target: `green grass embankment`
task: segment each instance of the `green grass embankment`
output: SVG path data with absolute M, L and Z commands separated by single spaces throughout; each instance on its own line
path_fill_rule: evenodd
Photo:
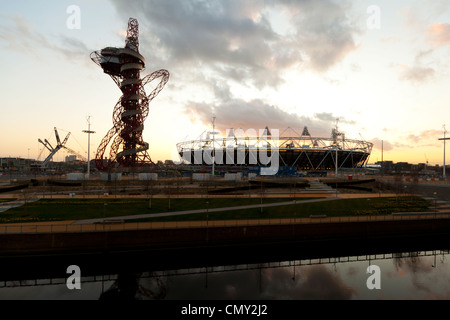
M 227 198 L 163 199 L 159 198 L 151 200 L 151 210 L 149 206 L 149 199 L 103 199 L 43 199 L 0 213 L 0 223 L 18 223 L 90 219 L 143 214 L 226 207 L 245 205 L 256 205 L 261 203 L 261 198 L 239 198 L 233 199 Z M 431 204 L 427 201 L 417 197 L 381 197 L 375 198 L 340 199 L 336 200 L 312 203 L 301 203 L 302 200 L 307 200 L 311 198 L 297 198 L 298 203 L 294 205 L 286 205 L 277 207 L 263 208 L 262 214 L 260 208 L 241 210 L 208 213 L 208 220 L 275 218 L 294 218 L 309 217 L 310 215 L 345 216 L 377 215 L 390 214 L 394 212 L 413 212 L 428 211 Z M 206 220 L 206 213 L 193 214 L 152 219 L 152 221 L 185 221 Z M 295 200 L 292 198 L 264 198 L 263 204 Z
M 429 211 L 430 203 L 422 198 L 408 197 L 382 197 L 380 198 L 370 198 L 340 199 L 332 201 L 328 201 L 308 203 L 300 203 L 305 198 L 296 200 L 300 202 L 294 205 L 287 205 L 275 207 L 263 208 L 262 213 L 260 208 L 208 213 L 208 220 L 248 219 L 254 219 L 303 218 L 307 218 L 313 215 L 325 215 L 328 217 L 351 216 L 382 215 L 389 215 L 395 212 L 416 212 Z M 206 219 L 205 213 L 199 213 L 183 216 L 179 216 L 155 218 L 151 219 L 151 221 L 193 221 Z M 149 221 L 148 219 L 140 221 Z M 288 199 L 283 200 L 288 202 Z

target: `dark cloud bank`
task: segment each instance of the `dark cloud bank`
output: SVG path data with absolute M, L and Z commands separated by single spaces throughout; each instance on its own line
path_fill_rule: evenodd
M 357 48 L 354 37 L 358 31 L 348 16 L 349 6 L 346 2 L 329 0 L 277 1 L 238 0 L 214 1 L 173 0 L 169 1 L 151 0 L 135 0 L 127 1 L 111 0 L 124 22 L 130 17 L 137 17 L 142 27 L 141 47 L 144 55 L 151 57 L 151 63 L 155 66 L 170 69 L 172 86 L 182 91 L 190 82 L 202 88 L 215 98 L 206 101 L 197 99 L 183 101 L 185 112 L 191 119 L 209 124 L 213 115 L 217 118 L 219 128 L 263 128 L 267 125 L 281 130 L 288 127 L 300 128 L 313 125 L 317 134 L 329 134 L 336 117 L 330 114 L 327 120 L 323 116 L 307 117 L 285 111 L 281 106 L 270 104 L 257 95 L 252 99 L 243 99 L 230 91 L 233 83 L 259 91 L 268 88 L 275 90 L 284 83 L 283 73 L 288 70 L 296 69 L 308 72 L 324 73 L 340 63 L 346 56 Z M 283 13 L 290 30 L 279 34 L 270 17 L 274 9 Z M 317 106 L 304 106 L 308 108 Z

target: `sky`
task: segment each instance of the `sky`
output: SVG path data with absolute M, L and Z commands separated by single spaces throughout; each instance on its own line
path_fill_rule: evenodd
M 438 140 L 450 126 L 450 97 L 448 88 L 450 67 L 450 1 L 428 0 L 369 1 L 299 0 L 84 0 L 35 0 L 0 1 L 0 58 L 2 70 L 0 77 L 0 156 L 43 158 L 49 154 L 37 140 L 46 139 L 56 146 L 54 131 L 56 127 L 62 139 L 70 132 L 67 146 L 86 157 L 89 149 L 91 160 L 101 140 L 113 125 L 112 118 L 113 108 L 122 94 L 117 86 L 89 57 L 91 52 L 110 46 L 124 47 L 128 18 L 138 18 L 140 37 L 140 52 L 146 59 L 146 67 L 141 77 L 160 69 L 167 69 L 171 75 L 165 87 L 150 104 L 149 115 L 145 122 L 143 137 L 150 145 L 149 153 L 153 161 L 170 159 L 177 160 L 176 143 L 193 139 L 211 128 L 211 119 L 215 116 L 215 127 L 225 134 L 225 130 L 232 128 L 252 129 L 275 128 L 281 131 L 289 127 L 300 133 L 305 125 L 313 137 L 329 137 L 335 125 L 349 139 L 361 139 L 375 143 L 369 163 L 384 160 L 443 165 L 444 143 Z M 88 150 L 88 136 L 81 131 L 88 128 L 88 116 L 94 132 Z M 66 154 L 58 152 L 54 160 L 63 161 Z M 148 94 L 152 89 L 153 83 L 145 88 Z

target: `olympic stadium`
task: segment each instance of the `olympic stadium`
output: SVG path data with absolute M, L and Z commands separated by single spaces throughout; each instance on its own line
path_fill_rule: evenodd
M 208 166 L 214 165 L 223 166 L 256 166 L 265 167 L 269 166 L 292 167 L 304 171 L 345 169 L 362 167 L 367 163 L 373 147 L 372 143 L 363 140 L 347 139 L 343 133 L 339 132 L 337 128 L 333 128 L 330 137 L 315 137 L 310 134 L 308 128 L 304 127 L 300 135 L 295 129 L 288 128 L 281 132 L 266 127 L 260 135 L 256 134 L 251 135 L 241 130 L 230 129 L 225 137 L 216 137 L 217 132 L 204 131 L 197 140 L 184 141 L 177 144 L 177 151 L 184 162 L 191 165 Z

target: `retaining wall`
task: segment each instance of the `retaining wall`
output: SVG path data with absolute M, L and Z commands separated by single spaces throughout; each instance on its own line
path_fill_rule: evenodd
M 309 244 L 320 241 L 355 240 L 355 244 L 365 239 L 396 239 L 406 236 L 446 235 L 450 234 L 450 219 L 434 219 L 387 221 L 371 221 L 298 224 L 217 227 L 136 230 L 85 232 L 73 232 L 26 234 L 0 234 L 0 256 L 40 254 L 95 253 L 134 250 L 156 250 L 213 247 L 236 247 L 283 243 L 300 243 Z

